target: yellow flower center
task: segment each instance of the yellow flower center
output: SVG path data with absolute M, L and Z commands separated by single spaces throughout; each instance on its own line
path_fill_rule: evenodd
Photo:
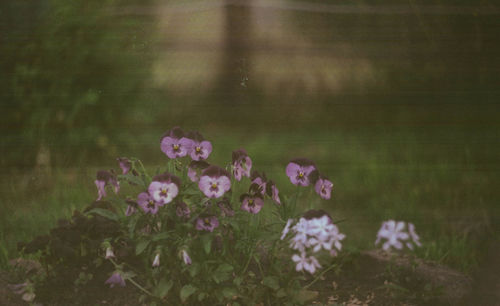
M 197 147 L 195 148 L 196 152 L 200 152 L 201 150 L 201 148 L 199 147 Z
M 217 186 L 217 183 L 213 182 L 215 183 L 212 183 L 211 187 L 213 188 L 217 188 L 218 184 Z
M 253 199 L 250 199 L 248 202 L 250 206 L 253 206 L 254 202 Z
M 299 172 L 299 176 L 301 179 L 304 175 L 304 173 L 303 172 Z
M 167 190 L 165 189 L 164 188 L 161 192 L 162 195 L 167 195 Z
M 210 223 L 211 223 L 209 218 L 205 218 L 204 221 L 204 222 L 206 225 L 210 225 Z
M 173 145 L 173 149 L 176 150 L 180 149 L 179 148 L 179 146 L 180 145 L 177 144 Z

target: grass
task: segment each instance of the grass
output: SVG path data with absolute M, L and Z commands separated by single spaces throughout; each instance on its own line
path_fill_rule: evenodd
M 303 201 L 302 205 L 306 208 L 311 205 L 329 211 L 336 220 L 347 219 L 340 224 L 341 231 L 347 234 L 345 248 L 360 250 L 373 248 L 374 239 L 381 222 L 391 218 L 413 222 L 425 245 L 415 253 L 420 257 L 446 264 L 468 273 L 478 262 L 479 242 L 487 238 L 492 229 L 492 223 L 498 215 L 495 201 L 499 195 L 496 186 L 499 176 L 498 169 L 487 167 L 484 163 L 498 148 L 489 146 L 488 128 L 475 130 L 450 127 L 434 133 L 432 129 L 358 129 L 349 131 L 329 129 L 317 130 L 296 130 L 249 134 L 244 131 L 222 129 L 213 127 L 203 132 L 206 137 L 214 142 L 214 151 L 210 159 L 213 163 L 224 164 L 229 162 L 231 151 L 240 147 L 245 147 L 253 159 L 255 169 L 266 172 L 269 177 L 277 181 L 281 192 L 291 194 L 293 187 L 287 180 L 284 169 L 289 159 L 298 156 L 306 156 L 316 161 L 320 170 L 329 176 L 334 183 L 333 200 L 323 201 L 311 196 L 313 203 Z M 84 207 L 96 197 L 96 190 L 93 184 L 96 167 L 52 169 L 51 173 L 19 173 L 2 179 L 2 200 L 4 211 L 0 218 L 0 262 L 4 267 L 8 259 L 17 256 L 16 245 L 17 241 L 28 241 L 38 234 L 46 232 L 55 224 L 58 218 L 70 216 L 73 210 Z M 161 163 L 164 159 L 157 143 L 157 135 L 164 131 L 154 131 L 141 137 L 141 148 L 130 149 L 141 158 L 141 151 L 152 159 L 142 159 L 147 166 L 152 168 Z M 114 160 L 110 160 L 104 168 L 118 168 Z M 132 155 L 121 151 L 120 156 Z

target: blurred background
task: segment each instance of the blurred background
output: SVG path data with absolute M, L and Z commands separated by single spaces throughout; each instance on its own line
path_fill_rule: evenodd
M 280 190 L 293 190 L 283 170 L 290 159 L 301 156 L 313 159 L 334 184 L 333 199 L 314 203 L 330 212 L 337 219 L 346 218 L 340 229 L 348 235 L 346 246 L 354 250 L 371 249 L 381 222 L 391 218 L 414 222 L 424 244 L 416 255 L 471 273 L 484 264 L 487 252 L 499 237 L 500 163 L 500 5 L 495 1 L 429 0 L 366 0 L 348 1 L 325 0 L 167 1 L 145 0 L 14 0 L 0 2 L 0 95 L 2 111 L 0 160 L 1 170 L 0 265 L 5 266 L 8 259 L 17 256 L 16 245 L 50 229 L 59 219 L 92 202 L 97 195 L 93 181 L 97 169 L 118 168 L 115 158 L 120 156 L 139 157 L 151 170 L 167 160 L 159 146 L 160 136 L 176 124 L 187 130 L 198 130 L 215 145 L 210 161 L 223 165 L 230 161 L 231 151 L 244 146 L 254 160 L 254 167 L 278 181 Z

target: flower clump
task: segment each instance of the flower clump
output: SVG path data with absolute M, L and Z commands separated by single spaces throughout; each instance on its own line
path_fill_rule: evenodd
M 291 249 L 300 252 L 292 256 L 292 260 L 297 263 L 296 270 L 300 271 L 304 270 L 312 274 L 315 273 L 316 269 L 321 267 L 317 259 L 313 254 L 317 253 L 322 250 L 326 251 L 332 256 L 336 256 L 338 251 L 342 249 L 341 241 L 345 238 L 345 235 L 339 232 L 338 228 L 333 222 L 331 218 L 325 211 L 319 210 L 310 210 L 304 214 L 295 225 L 292 226 L 294 220 L 290 218 L 282 232 L 281 240 L 283 240 L 292 233 L 289 239 L 289 245 Z
M 283 169 L 292 184 L 296 186 L 294 196 L 281 195 L 276 183 L 263 172 L 256 171 L 248 152 L 242 148 L 233 151 L 231 160 L 221 166 L 213 164 L 208 160 L 213 148 L 211 143 L 198 132 L 185 133 L 180 127 L 174 127 L 161 137 L 160 148 L 167 158 L 166 166 L 159 167 L 154 176 L 149 175 L 140 161 L 123 157 L 117 159 L 123 174 L 117 175 L 112 171 L 98 171 L 95 183 L 98 190 L 98 202 L 105 200 L 107 187 L 112 186 L 116 194 L 120 189 L 120 180 L 128 182 L 131 189 L 121 202 L 123 215 L 121 220 L 117 215 L 114 219 L 127 224 L 120 232 L 123 236 L 110 238 L 105 245 L 105 259 L 115 265 L 115 270 L 106 282 L 112 287 L 125 285 L 125 280 L 137 286 L 132 275 L 122 271 L 126 264 L 117 264 L 123 259 L 118 247 L 130 243 L 135 255 L 146 261 L 152 281 L 148 279 L 149 289 L 139 287 L 144 292 L 161 299 L 167 295 L 173 285 L 181 294 L 181 304 L 186 302 L 186 294 L 201 288 L 207 292 L 197 292 L 198 302 L 208 297 L 210 293 L 232 283 L 231 276 L 241 279 L 254 274 L 245 280 L 249 285 L 256 273 L 247 272 L 251 263 L 261 264 L 256 256 L 257 247 L 266 246 L 269 240 L 285 249 L 289 254 L 297 272 L 317 273 L 327 259 L 336 261 L 346 235 L 340 232 L 336 223 L 326 211 L 310 209 L 299 218 L 295 207 L 303 200 L 300 196 L 302 187 L 309 187 L 318 194 L 320 199 L 329 200 L 332 196 L 333 183 L 321 172 L 313 161 L 305 158 L 293 158 Z M 390 220 L 383 223 L 377 235 L 376 245 L 385 239 L 382 248 L 387 251 L 391 248 L 402 249 L 405 245 L 410 249 L 421 245 L 413 224 L 408 222 L 408 232 L 404 231 L 407 223 Z M 288 279 L 279 281 L 270 276 L 265 282 L 272 287 L 289 283 Z M 183 286 L 165 277 L 169 273 L 192 283 Z M 275 256 L 269 263 L 279 265 L 281 257 L 273 253 L 268 256 Z M 283 223 L 288 219 L 280 237 L 275 225 Z M 235 297 L 229 289 L 219 295 Z M 215 284 L 211 287 L 207 280 L 212 280 Z M 269 267 L 273 272 L 281 269 Z
M 420 239 L 416 233 L 414 224 L 408 222 L 408 232 L 405 231 L 406 223 L 402 221 L 389 220 L 382 223 L 382 225 L 377 234 L 377 238 L 375 242 L 375 245 L 379 244 L 381 240 L 385 240 L 382 246 L 383 250 L 388 251 L 393 247 L 400 250 L 405 246 L 411 250 L 415 249 L 413 244 L 419 247 L 421 246 Z

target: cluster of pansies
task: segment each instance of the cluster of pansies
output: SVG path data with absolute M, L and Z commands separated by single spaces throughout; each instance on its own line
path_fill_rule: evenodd
M 294 220 L 290 218 L 282 232 L 281 241 L 288 237 L 290 249 L 300 252 L 297 254 L 293 254 L 292 259 L 296 263 L 296 270 L 300 271 L 304 270 L 312 274 L 321 266 L 314 254 L 322 250 L 326 251 L 332 256 L 336 256 L 338 251 L 340 251 L 342 247 L 341 241 L 345 238 L 345 235 L 339 232 L 338 228 L 333 222 L 330 216 L 324 210 L 310 210 L 303 215 L 292 227 Z
M 160 218 L 174 218 L 175 222 L 189 224 L 182 228 L 186 237 L 175 236 L 176 246 L 164 247 L 174 249 L 178 258 L 187 266 L 192 265 L 193 261 L 188 253 L 191 243 L 200 237 L 217 237 L 217 239 L 229 239 L 232 235 L 229 231 L 229 219 L 244 215 L 247 220 L 262 211 L 267 200 L 280 212 L 276 214 L 283 221 L 289 219 L 281 234 L 281 238 L 291 250 L 292 256 L 296 271 L 304 271 L 313 274 L 322 267 L 320 260 L 335 257 L 342 248 L 342 242 L 345 238 L 328 213 L 322 210 L 309 210 L 296 220 L 294 209 L 288 210 L 290 198 L 286 196 L 282 199 L 274 181 L 267 178 L 265 173 L 252 170 L 252 160 L 246 151 L 242 148 L 232 151 L 232 161 L 224 167 L 210 164 L 207 160 L 212 151 L 212 144 L 197 132 L 186 133 L 177 126 L 162 135 L 160 142 L 161 151 L 168 157 L 168 170 L 150 178 L 135 167 L 135 161 L 123 157 L 117 159 L 123 175 L 118 177 L 114 171 L 98 171 L 95 183 L 98 190 L 98 201 L 107 196 L 106 187 L 111 186 L 117 194 L 120 189 L 119 179 L 127 176 L 141 177 L 142 183 L 128 182 L 142 191 L 125 200 L 127 207 L 124 215 L 128 217 L 138 214 L 152 221 L 139 231 L 140 235 L 146 236 L 161 232 L 169 224 Z M 329 200 L 332 195 L 333 184 L 324 174 L 320 172 L 314 162 L 305 158 L 297 158 L 290 161 L 286 167 L 286 174 L 293 185 L 303 187 L 312 186 L 314 190 L 322 199 Z M 408 222 L 408 232 L 404 231 L 406 223 L 390 220 L 383 223 L 377 235 L 376 245 L 384 239 L 382 249 L 387 250 L 392 248 L 401 249 L 406 245 L 410 249 L 421 245 L 413 224 Z M 148 257 L 149 265 L 156 269 L 161 269 L 160 259 L 163 246 L 157 246 L 151 249 Z M 119 265 L 105 284 L 125 286 L 126 275 Z M 114 263 L 116 257 L 110 245 L 106 245 L 105 258 Z M 242 188 L 232 188 L 234 184 L 248 184 L 246 191 L 235 196 L 234 191 Z M 235 202 L 229 199 L 239 199 L 239 212 L 234 212 Z M 164 207 L 172 207 L 172 215 L 168 213 Z M 199 260 L 196 253 L 191 253 L 195 262 Z M 214 246 L 206 243 L 205 252 Z
M 327 200 L 331 198 L 331 194 L 333 186 L 333 183 L 325 176 L 319 172 L 314 162 L 308 159 L 304 158 L 298 158 L 290 161 L 286 168 L 286 173 L 293 185 L 304 186 L 314 185 L 315 192 L 322 198 Z

